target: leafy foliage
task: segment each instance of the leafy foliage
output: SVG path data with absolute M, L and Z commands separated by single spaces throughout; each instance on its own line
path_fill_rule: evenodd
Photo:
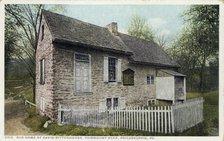
M 19 60 L 20 63 L 23 67 L 28 72 L 29 76 L 32 80 L 33 86 L 33 93 L 35 93 L 35 55 L 37 46 L 38 38 L 38 33 L 40 21 L 41 13 L 41 9 L 55 10 L 56 11 L 58 10 L 63 11 L 64 7 L 60 5 L 52 5 L 47 7 L 46 5 L 36 4 L 31 5 L 29 4 L 7 4 L 6 6 L 5 4 L 6 18 L 6 23 L 5 21 L 6 28 L 6 32 L 5 36 L 6 42 L 5 41 L 6 59 L 6 68 L 8 68 L 8 65 L 10 61 L 10 59 L 15 58 L 13 59 Z M 8 75 L 6 75 L 6 80 L 8 77 Z M 13 74 L 9 74 L 10 77 Z M 33 98 L 35 99 L 35 94 Z M 8 72 L 8 70 L 5 71 Z
M 128 34 L 132 36 L 138 37 L 139 38 L 144 39 L 148 41 L 153 41 L 155 40 L 155 36 L 153 31 L 152 30 L 150 26 L 147 22 L 146 19 L 136 14 L 134 15 L 133 15 L 130 21 L 130 24 L 128 28 Z
M 190 85 L 190 90 L 198 90 L 201 92 L 207 91 L 213 88 L 217 88 L 217 83 L 218 75 L 213 75 L 216 70 L 218 70 L 218 58 L 219 36 L 219 5 L 196 5 L 191 7 L 183 14 L 183 18 L 186 20 L 187 25 L 179 36 L 179 37 L 175 42 L 172 48 L 168 50 L 169 54 L 182 66 L 181 71 L 187 75 L 187 83 L 189 87 Z M 212 79 L 214 76 L 216 80 Z M 209 83 L 206 82 L 213 82 Z M 218 72 L 215 73 L 218 74 Z

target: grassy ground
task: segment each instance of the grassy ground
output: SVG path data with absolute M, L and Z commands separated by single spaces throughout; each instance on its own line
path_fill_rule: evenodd
M 218 135 L 219 122 L 219 118 L 218 109 L 219 105 L 218 98 L 219 98 L 218 91 L 211 91 L 213 92 L 203 93 L 204 94 L 196 93 L 188 93 L 187 95 L 187 99 L 198 97 L 203 97 L 205 101 L 204 102 L 204 119 L 203 123 L 200 124 L 194 127 L 189 129 L 182 133 L 182 135 Z
M 34 109 L 32 109 L 28 110 L 29 116 L 25 121 L 25 124 L 29 127 L 35 131 L 39 131 L 52 135 L 66 135 L 71 136 L 69 135 L 77 136 L 75 135 L 89 136 L 87 135 L 96 136 L 165 136 L 169 135 L 180 136 L 204 136 L 211 135 L 212 130 L 217 129 L 218 129 L 218 94 L 217 90 L 212 92 L 202 94 L 196 93 L 188 93 L 187 95 L 187 99 L 198 97 L 204 97 L 205 100 L 204 105 L 204 122 L 199 124 L 198 125 L 187 130 L 182 133 L 168 134 L 158 134 L 140 131 L 136 131 L 123 129 L 103 128 L 97 128 L 83 127 L 72 125 L 67 125 L 59 126 L 55 123 L 49 125 L 47 129 L 43 128 L 43 125 L 47 118 L 43 118 L 36 114 L 35 115 Z M 158 105 L 165 105 L 168 103 L 161 103 Z M 214 130 L 216 132 L 212 134 L 217 134 L 217 130 Z
M 73 125 L 66 125 L 60 126 L 55 123 L 50 124 L 46 129 L 44 127 L 43 129 L 44 122 L 48 120 L 48 118 L 39 116 L 35 113 L 35 109 L 31 108 L 30 108 L 26 111 L 30 114 L 29 115 L 25 120 L 25 125 L 30 128 L 34 131 L 39 131 L 50 135 L 69 136 L 162 136 L 165 134 L 151 133 L 150 133 L 146 131 L 136 131 L 123 129 L 107 128 L 100 128 L 84 127 Z
M 25 119 L 25 125 L 30 128 L 34 131 L 39 131 L 43 132 L 47 134 L 56 135 L 100 135 L 129 136 L 134 136 L 138 135 L 145 136 L 161 135 L 162 136 L 166 134 L 154 134 L 146 132 L 120 129 L 103 128 L 93 128 L 81 127 L 73 125 L 69 125 L 59 126 L 58 125 L 54 123 L 49 125 L 50 126 L 46 129 L 43 128 L 43 125 L 47 119 L 47 118 L 40 117 L 40 116 L 36 114 L 34 109 L 29 109 L 27 112 L 29 116 Z M 198 97 L 204 97 L 205 100 L 204 105 L 204 122 L 199 124 L 198 125 L 187 130 L 182 133 L 176 133 L 172 135 L 183 136 L 181 135 L 188 136 L 200 136 L 198 135 L 204 136 L 209 135 L 213 135 L 218 133 L 218 97 L 218 92 L 216 91 L 206 93 L 202 94 L 198 93 L 187 93 L 187 99 Z M 13 97 L 13 99 L 27 99 L 32 102 L 32 94 L 33 96 L 32 86 L 29 81 L 6 81 L 5 86 L 6 86 L 5 93 L 5 98 Z M 169 105 L 171 104 L 167 102 L 159 101 L 156 106 L 162 106 Z

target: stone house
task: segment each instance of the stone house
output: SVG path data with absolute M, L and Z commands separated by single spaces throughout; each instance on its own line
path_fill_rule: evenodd
M 118 28 L 117 23 L 113 22 L 105 27 L 102 27 L 51 12 L 43 10 L 40 23 L 38 44 L 36 54 L 36 98 L 37 110 L 40 114 L 44 114 L 52 119 L 57 119 L 58 104 L 61 103 L 84 106 L 98 106 L 102 109 L 106 108 L 110 109 L 116 107 L 122 108 L 126 106 L 132 106 L 152 104 L 155 99 L 169 100 L 174 102 L 178 100 L 185 100 L 185 76 L 176 72 L 180 66 L 168 56 L 156 43 L 150 42 L 134 37 L 118 32 Z M 175 93 L 179 90 L 182 97 L 175 97 Z M 181 86 L 175 91 L 176 83 Z M 166 90 L 173 96 L 166 95 Z M 177 76 L 179 81 L 175 81 Z M 157 87 L 157 81 L 158 85 L 164 87 Z

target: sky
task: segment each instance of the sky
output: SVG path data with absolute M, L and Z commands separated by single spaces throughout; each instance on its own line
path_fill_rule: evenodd
M 172 41 L 181 31 L 181 30 L 184 26 L 184 22 L 182 18 L 181 19 L 181 14 L 190 6 L 184 5 L 66 5 L 66 12 L 62 14 L 87 22 L 104 27 L 108 24 L 112 22 L 117 22 L 118 24 L 118 28 L 119 32 L 126 33 L 127 33 L 128 27 L 131 17 L 135 14 L 137 14 L 146 19 L 146 20 L 152 28 L 156 35 L 163 35 L 167 38 L 168 42 L 172 42 Z

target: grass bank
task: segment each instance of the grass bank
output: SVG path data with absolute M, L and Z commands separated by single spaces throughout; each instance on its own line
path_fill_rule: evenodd
M 218 135 L 219 123 L 219 96 L 218 91 L 211 91 L 213 92 L 201 93 L 188 93 L 187 95 L 187 99 L 189 99 L 197 97 L 203 97 L 205 101 L 204 102 L 204 109 L 203 113 L 204 121 L 200 124 L 185 131 L 180 135 L 200 135 L 205 136 L 209 135 L 214 134 Z M 217 133 L 212 133 L 212 132 L 216 132 Z

